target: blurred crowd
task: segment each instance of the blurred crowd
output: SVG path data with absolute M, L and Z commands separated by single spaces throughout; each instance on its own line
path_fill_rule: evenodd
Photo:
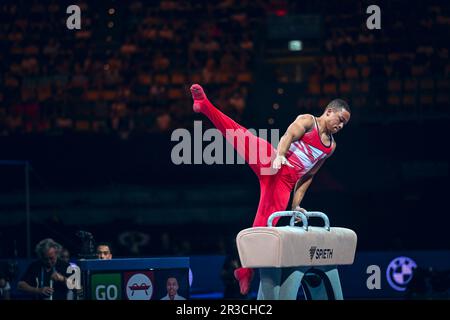
M 226 1 L 201 2 L 193 1 L 132 1 L 124 3 L 100 4 L 79 2 L 82 14 L 82 29 L 72 31 L 65 28 L 67 15 L 65 6 L 58 1 L 11 2 L 0 5 L 0 42 L 3 49 L 0 58 L 2 62 L 0 87 L 0 135 L 35 132 L 56 133 L 63 131 L 118 132 L 124 139 L 134 130 L 141 132 L 164 131 L 190 122 L 192 113 L 188 87 L 192 82 L 200 82 L 206 85 L 219 105 L 237 117 L 243 112 L 248 86 L 252 80 L 251 69 L 254 53 L 254 33 L 265 14 L 261 1 Z
M 420 111 L 446 111 L 450 102 L 450 80 L 449 45 L 446 37 L 450 31 L 450 6 L 440 1 L 410 2 L 411 10 L 406 10 L 403 3 L 399 1 L 380 2 L 381 30 L 368 30 L 366 24 L 367 18 L 371 15 L 366 13 L 366 9 L 371 3 L 362 1 L 357 3 L 326 2 L 322 11 L 333 13 L 324 16 L 324 42 L 320 44 L 320 52 L 313 60 L 301 65 L 300 76 L 294 67 L 279 66 L 277 70 L 277 78 L 280 83 L 298 82 L 304 84 L 305 91 L 298 100 L 297 106 L 299 110 L 314 110 L 337 96 L 346 97 L 356 114 L 373 114 L 380 110 L 383 114 L 408 113 Z M 301 13 L 304 8 L 299 4 L 292 7 L 290 11 Z
M 319 52 L 302 54 L 310 62 L 302 67 L 300 78 L 293 65 L 280 63 L 276 68 L 276 80 L 281 83 L 301 82 L 302 93 L 296 107 L 303 112 L 310 112 L 320 108 L 336 95 L 345 96 L 356 110 L 374 108 L 392 111 L 407 111 L 417 107 L 441 110 L 448 105 L 450 88 L 447 37 L 450 24 L 449 6 L 439 2 L 414 2 L 414 10 L 404 10 L 401 3 L 391 2 L 382 3 L 382 30 L 367 30 L 366 3 L 348 4 L 258 0 L 254 1 L 219 0 L 213 1 L 133 1 L 112 5 L 81 2 L 82 30 L 65 29 L 66 6 L 58 1 L 5 2 L 0 5 L 0 44 L 5 49 L 0 54 L 0 135 L 35 132 L 56 134 L 67 131 L 108 133 L 115 132 L 125 139 L 133 132 L 163 132 L 174 128 L 191 126 L 193 117 L 188 87 L 192 83 L 203 83 L 214 102 L 235 120 L 240 120 L 248 102 L 249 89 L 254 80 L 259 50 L 264 50 L 264 34 L 268 31 L 267 17 L 274 15 L 318 13 L 323 15 L 323 35 Z

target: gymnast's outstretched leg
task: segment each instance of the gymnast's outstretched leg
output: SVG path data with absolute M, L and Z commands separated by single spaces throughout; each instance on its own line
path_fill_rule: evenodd
M 271 163 L 276 153 L 275 148 L 267 141 L 254 135 L 250 131 L 227 116 L 214 106 L 208 99 L 202 87 L 199 84 L 195 84 L 190 87 L 194 102 L 193 109 L 195 112 L 202 113 L 208 117 L 214 125 L 234 148 L 242 158 L 244 158 L 258 177 L 265 174 L 274 173 L 274 170 L 271 170 Z
M 194 111 L 202 113 L 207 116 L 238 153 L 250 166 L 257 176 L 260 182 L 262 196 L 261 200 L 265 199 L 267 193 L 274 192 L 273 190 L 265 190 L 270 180 L 271 162 L 277 152 L 269 142 L 254 135 L 245 128 L 224 114 L 211 103 L 206 96 L 202 87 L 197 84 L 191 85 L 191 91 L 194 102 L 193 107 Z M 236 278 L 239 282 L 242 294 L 247 294 L 250 288 L 250 284 L 253 277 L 253 270 L 246 268 L 237 268 L 234 273 Z M 261 210 L 259 208 L 255 219 L 254 226 L 267 226 L 267 220 L 263 221 L 266 214 L 259 214 Z

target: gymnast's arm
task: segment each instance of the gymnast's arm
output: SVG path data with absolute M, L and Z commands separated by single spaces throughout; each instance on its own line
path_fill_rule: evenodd
M 302 138 L 305 133 L 314 125 L 313 118 L 311 115 L 305 114 L 297 117 L 295 121 L 289 126 L 285 134 L 281 138 L 277 148 L 277 155 L 273 163 L 273 169 L 280 169 L 283 164 L 293 167 L 287 160 L 285 156 L 292 142 L 296 141 Z
M 306 175 L 301 177 L 297 182 L 294 191 L 294 196 L 292 202 L 292 210 L 299 210 L 300 208 L 300 204 L 307 190 L 311 184 L 313 179 L 314 174 L 308 173 Z M 317 167 L 320 167 L 324 161 L 324 159 L 321 159 L 316 165 L 313 169 Z
M 291 205 L 292 210 L 297 210 L 300 208 L 300 204 L 307 190 L 311 184 L 314 176 L 325 162 L 326 158 L 322 158 L 324 159 L 319 160 L 313 168 L 298 180 L 294 189 L 294 196 L 292 202 L 292 207 Z M 332 151 L 328 157 L 332 155 L 336 147 L 336 143 L 334 143 Z

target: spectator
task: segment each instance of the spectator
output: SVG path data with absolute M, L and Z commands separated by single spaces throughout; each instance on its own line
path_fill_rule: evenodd
M 7 265 L 2 263 L 1 265 L 0 263 L 0 300 L 10 300 L 10 291 L 11 289 L 9 281 L 7 274 Z
M 30 264 L 18 284 L 18 289 L 25 292 L 33 295 L 36 299 L 53 300 L 66 300 L 68 290 L 66 282 L 68 276 L 67 271 L 69 264 L 63 261 L 58 258 L 61 250 L 61 245 L 49 238 L 47 238 L 39 242 L 36 247 L 35 251 L 37 255 L 38 259 Z
M 64 261 L 66 263 L 70 263 L 70 253 L 68 249 L 66 248 L 62 248 L 60 252 L 60 260 Z
M 103 242 L 98 244 L 96 250 L 98 259 L 105 260 L 111 260 L 113 256 L 112 253 L 112 246 L 108 243 Z

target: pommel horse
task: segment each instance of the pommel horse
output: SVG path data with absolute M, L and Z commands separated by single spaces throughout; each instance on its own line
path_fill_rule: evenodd
M 257 300 L 296 300 L 298 291 L 301 284 L 306 300 L 343 300 L 342 290 L 337 267 L 339 265 L 349 265 L 353 263 L 355 255 L 357 240 L 357 236 L 355 232 L 349 229 L 337 227 L 330 227 L 329 219 L 324 213 L 316 211 L 307 212 L 293 211 L 280 211 L 272 214 L 268 220 L 268 227 L 258 227 L 243 229 L 237 236 L 237 245 L 241 263 L 243 267 L 260 269 L 260 281 Z M 272 227 L 272 222 L 276 217 L 291 216 L 289 226 Z M 308 226 L 308 219 L 312 217 L 321 218 L 324 222 L 324 227 Z M 296 217 L 302 218 L 302 228 L 295 225 Z

